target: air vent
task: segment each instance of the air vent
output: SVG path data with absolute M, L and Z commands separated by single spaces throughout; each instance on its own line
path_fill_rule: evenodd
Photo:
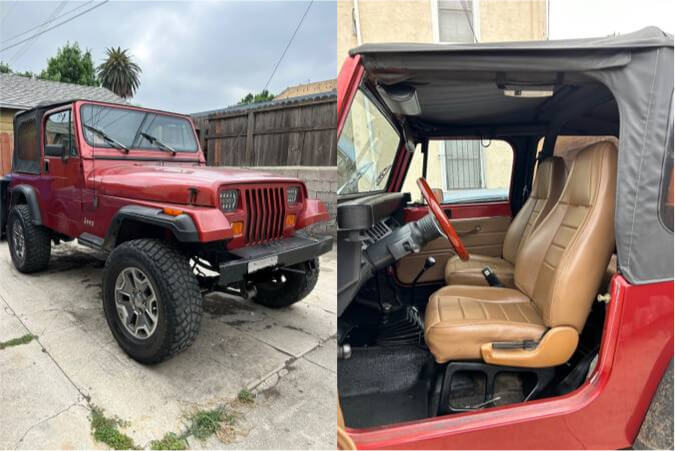
M 366 231 L 367 238 L 373 242 L 377 242 L 391 233 L 391 229 L 386 225 L 384 220 L 377 223 L 372 227 Z

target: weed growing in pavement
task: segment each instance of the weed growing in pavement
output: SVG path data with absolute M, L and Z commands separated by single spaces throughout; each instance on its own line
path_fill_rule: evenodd
M 241 403 L 248 404 L 252 404 L 255 400 L 256 395 L 248 390 L 249 389 L 243 388 L 238 394 L 237 398 Z
M 4 342 L 0 342 L 0 350 L 10 347 L 26 344 L 30 343 L 33 340 L 37 338 L 37 335 L 27 334 L 21 337 L 9 340 Z
M 204 440 L 219 431 L 223 424 L 230 426 L 234 425 L 236 421 L 236 416 L 232 413 L 227 413 L 225 407 L 221 406 L 211 410 L 198 410 L 189 417 L 190 424 L 186 433 L 200 440 Z
M 180 436 L 172 432 L 168 432 L 170 433 L 165 434 L 163 438 L 159 440 L 153 440 L 150 444 L 150 449 L 155 450 L 187 450 L 187 442 L 185 436 L 183 435 Z
M 92 405 L 91 426 L 94 438 L 98 441 L 106 444 L 115 450 L 140 449 L 130 437 L 120 432 L 118 427 L 126 425 L 123 421 L 116 417 L 108 418 L 104 415 L 103 409 Z

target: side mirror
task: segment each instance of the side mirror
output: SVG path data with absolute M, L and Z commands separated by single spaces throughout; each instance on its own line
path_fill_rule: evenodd
M 44 152 L 45 156 L 64 158 L 66 157 L 66 149 L 64 144 L 49 144 L 45 146 L 45 150 Z

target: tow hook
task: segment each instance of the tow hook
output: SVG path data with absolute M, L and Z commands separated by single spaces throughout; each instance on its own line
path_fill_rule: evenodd
M 248 300 L 252 300 L 257 294 L 257 290 L 254 284 L 249 286 L 248 285 L 244 280 L 240 285 L 239 289 L 241 297 L 242 297 L 248 301 Z

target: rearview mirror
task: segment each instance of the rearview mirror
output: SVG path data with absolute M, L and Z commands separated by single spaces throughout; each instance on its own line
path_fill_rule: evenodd
M 49 144 L 45 146 L 45 156 L 64 158 L 65 156 L 65 148 L 64 144 Z

